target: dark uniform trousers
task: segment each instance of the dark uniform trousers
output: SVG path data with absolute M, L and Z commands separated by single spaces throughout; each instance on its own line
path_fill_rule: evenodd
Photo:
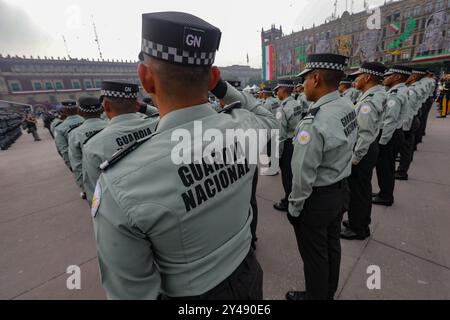
M 384 200 L 390 201 L 394 201 L 395 175 L 395 156 L 399 153 L 400 147 L 403 143 L 404 139 L 403 130 L 398 128 L 394 133 L 390 141 L 385 145 L 379 145 L 379 154 L 376 166 L 377 177 L 380 190 L 379 196 Z M 381 137 L 381 132 L 379 137 Z
M 418 116 L 414 117 L 412 126 L 410 131 L 404 131 L 404 143 L 400 147 L 400 159 L 399 166 L 397 171 L 402 175 L 407 174 L 411 163 L 413 161 L 413 157 L 416 144 L 417 135 L 420 128 L 420 121 Z
M 282 183 L 285 193 L 285 201 L 287 202 L 290 195 L 292 191 L 292 181 L 293 177 L 291 164 L 293 153 L 294 148 L 293 146 L 292 139 L 286 139 L 284 145 L 283 152 L 280 159 L 280 168 L 282 176 Z
M 371 222 L 372 200 L 372 181 L 373 171 L 376 165 L 378 157 L 379 149 L 378 141 L 375 141 L 370 147 L 367 153 L 357 165 L 352 165 L 352 173 L 348 180 L 350 192 L 350 200 L 348 212 L 350 227 L 356 234 L 365 236 L 371 230 L 368 230 Z
M 252 209 L 253 217 L 251 225 L 252 240 L 253 246 L 257 241 L 257 234 L 256 234 L 258 218 L 258 210 L 256 193 L 257 189 L 258 178 L 259 172 L 258 168 L 256 168 L 252 183 L 252 191 L 250 203 Z
M 250 249 L 249 253 L 243 261 L 232 274 L 218 285 L 209 291 L 198 296 L 184 297 L 169 297 L 165 295 L 161 295 L 159 299 L 162 300 L 225 300 L 263 300 L 263 271 L 255 256 L 253 249 Z
M 420 121 L 420 127 L 418 131 L 420 138 L 418 141 L 420 142 L 422 141 L 422 137 L 425 136 L 429 115 L 430 112 L 434 103 L 434 97 L 430 97 L 425 103 L 425 108 L 421 118 L 419 119 Z
M 349 192 L 347 181 L 344 180 L 331 186 L 314 188 L 310 197 L 305 201 L 304 208 L 301 213 L 300 217 L 294 218 L 288 212 L 288 218 L 294 229 L 300 254 L 304 264 L 304 273 L 307 295 L 307 299 L 318 300 L 324 300 L 333 299 L 338 287 L 339 279 L 341 256 L 341 250 L 340 237 L 343 209 L 349 203 L 345 203 Z

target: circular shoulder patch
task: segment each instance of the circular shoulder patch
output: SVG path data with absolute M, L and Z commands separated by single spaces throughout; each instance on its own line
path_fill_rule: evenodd
M 302 131 L 298 133 L 297 138 L 298 143 L 302 145 L 307 145 L 311 140 L 311 136 L 309 132 L 305 131 Z
M 280 120 L 282 117 L 282 113 L 281 112 L 277 112 L 276 115 L 276 119 Z
M 364 104 L 363 106 L 362 104 L 360 111 L 362 114 L 366 114 L 370 113 L 371 109 L 369 105 L 368 104 Z
M 95 218 L 98 212 L 101 200 L 101 193 L 102 193 L 100 181 L 97 181 L 97 182 L 94 194 L 92 199 L 91 214 L 92 217 Z
M 396 101 L 394 100 L 388 100 L 387 102 L 387 106 L 390 108 L 395 106 L 396 105 Z

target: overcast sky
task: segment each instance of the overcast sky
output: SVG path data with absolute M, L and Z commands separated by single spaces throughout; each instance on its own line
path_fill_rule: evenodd
M 282 25 L 285 35 L 309 26 L 322 24 L 332 13 L 334 0 L 274 0 L 270 1 L 222 0 L 84 0 L 0 0 L 0 53 L 4 55 L 9 54 L 28 55 L 67 56 L 62 36 L 66 38 L 68 49 L 72 57 L 85 58 L 99 58 L 99 53 L 95 42 L 91 16 L 94 16 L 102 52 L 104 58 L 136 60 L 140 49 L 141 13 L 161 11 L 184 11 L 198 16 L 220 28 L 223 34 L 220 49 L 216 59 L 216 65 L 225 66 L 236 64 L 247 64 L 246 57 L 248 52 L 251 67 L 261 67 L 261 49 L 260 36 L 261 28 L 268 29 L 273 24 Z M 353 12 L 363 11 L 363 0 L 354 0 Z M 338 15 L 345 10 L 346 0 L 338 0 Z M 371 7 L 383 4 L 385 0 L 367 0 Z M 347 0 L 350 12 L 351 0 Z

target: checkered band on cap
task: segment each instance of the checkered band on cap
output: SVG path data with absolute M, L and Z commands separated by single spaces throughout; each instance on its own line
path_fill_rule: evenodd
M 294 88 L 296 86 L 293 84 L 288 84 L 278 83 L 277 86 L 277 88 L 282 87 Z
M 95 113 L 101 111 L 102 107 L 101 105 L 96 105 L 94 106 L 79 106 L 79 108 L 82 112 L 89 113 Z
M 407 75 L 411 75 L 411 72 L 404 70 L 393 68 L 390 69 L 385 73 L 390 74 L 397 73 Z
M 328 69 L 333 70 L 344 71 L 346 66 L 342 64 L 329 62 L 308 62 L 305 67 L 305 69 Z
M 138 93 L 134 92 L 135 93 L 131 92 L 129 93 L 117 91 L 105 90 L 101 90 L 101 96 L 103 96 L 117 98 L 135 99 L 138 97 Z
M 384 75 L 384 73 L 382 72 L 377 72 L 377 71 L 364 68 L 359 68 L 358 73 L 365 73 L 374 75 L 379 77 L 383 77 Z
M 155 58 L 171 62 L 183 64 L 202 66 L 208 66 L 213 64 L 215 59 L 215 52 L 191 52 L 172 47 L 170 47 L 160 44 L 144 39 L 142 39 L 142 51 L 148 55 Z

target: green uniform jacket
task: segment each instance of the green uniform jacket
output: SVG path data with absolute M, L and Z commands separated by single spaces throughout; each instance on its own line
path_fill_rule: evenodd
M 342 95 L 343 98 L 347 98 L 354 104 L 356 104 L 360 95 L 360 91 L 355 88 L 351 87 L 352 88 L 347 89 Z
M 304 92 L 303 92 L 298 96 L 297 100 L 300 105 L 302 108 L 302 110 L 303 114 L 307 114 L 310 106 L 311 104 L 311 102 L 307 100 L 306 96 Z
M 256 166 L 247 163 L 222 165 L 174 164 L 172 154 L 179 144 L 178 133 L 190 134 L 189 143 L 194 132 L 194 121 L 201 121 L 203 130 L 214 129 L 225 134 L 225 129 L 273 129 L 279 127 L 274 116 L 260 105 L 252 96 L 241 93 L 228 84 L 224 101 L 228 103 L 240 100 L 244 106 L 219 113 L 213 110 L 209 103 L 171 112 L 161 119 L 154 136 L 102 174 L 96 188 L 92 210 L 102 282 L 110 299 L 156 299 L 161 292 L 172 297 L 194 296 L 202 294 L 215 287 L 234 272 L 249 252 L 251 241 L 250 224 L 252 220 L 250 205 L 252 181 Z M 211 142 L 200 143 L 204 150 Z
M 90 119 L 86 119 L 82 125 L 72 130 L 69 134 L 69 149 L 68 153 L 70 162 L 77 185 L 83 190 L 82 167 L 82 161 L 83 145 L 85 141 L 105 128 L 109 123 L 99 118 L 92 118 Z
M 382 129 L 382 135 L 379 142 L 381 145 L 385 145 L 389 143 L 395 131 L 403 126 L 404 121 L 401 117 L 401 111 L 406 112 L 408 107 L 407 92 L 407 88 L 403 82 L 394 86 L 387 91 L 387 100 Z
M 59 118 L 56 118 L 51 122 L 50 127 L 50 131 L 54 134 L 55 127 L 64 121 Z
M 154 133 L 159 117 L 144 117 L 139 113 L 129 113 L 120 115 L 112 118 L 106 128 L 85 142 L 83 149 L 82 163 L 83 188 L 86 193 L 87 201 L 91 203 L 92 198 L 96 183 L 101 173 L 100 165 L 106 160 L 110 158 L 118 149 L 125 147 L 134 141 L 144 138 Z
M 56 148 L 62 157 L 67 167 L 71 168 L 70 163 L 68 152 L 68 131 L 82 124 L 84 119 L 78 115 L 73 115 L 66 118 L 63 123 L 62 123 L 55 128 L 55 134 L 54 132 Z
M 281 143 L 288 139 L 292 139 L 294 136 L 296 127 L 302 118 L 302 114 L 303 110 L 302 108 L 293 97 L 290 96 L 281 102 L 281 108 L 279 108 L 276 114 L 276 118 L 281 124 L 280 141 Z
M 275 116 L 280 106 L 280 103 L 278 99 L 273 97 L 269 97 L 263 101 L 263 107 L 267 109 L 266 110 L 270 111 Z
M 365 92 L 364 92 L 356 106 L 358 129 L 357 141 L 353 153 L 353 162 L 359 163 L 367 153 L 371 145 L 376 139 L 378 136 L 383 118 L 384 108 L 386 101 L 386 93 L 385 88 L 379 85 L 371 88 Z
M 338 182 L 351 175 L 352 152 L 357 138 L 357 116 L 353 105 L 348 99 L 340 97 L 339 92 L 335 91 L 324 96 L 310 106 L 310 113 L 300 123 L 297 128 L 294 142 L 294 150 L 292 160 L 293 181 L 292 192 L 289 198 L 289 214 L 295 217 L 299 217 L 306 201 L 310 196 L 314 187 L 328 186 Z M 319 107 L 321 108 L 316 115 L 311 114 Z

